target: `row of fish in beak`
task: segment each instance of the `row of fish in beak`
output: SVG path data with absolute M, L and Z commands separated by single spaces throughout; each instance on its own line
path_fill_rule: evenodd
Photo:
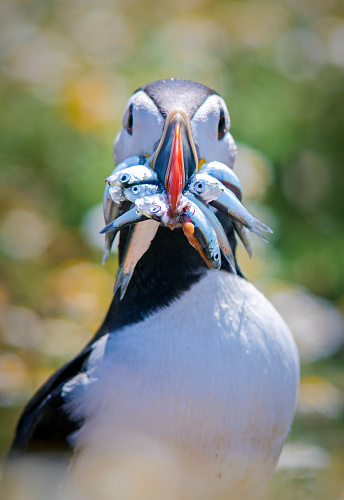
M 120 163 L 106 180 L 106 186 L 104 196 L 104 217 L 107 224 L 101 231 L 106 236 L 103 263 L 109 254 L 115 235 L 119 230 L 129 226 L 130 229 L 122 261 L 117 274 L 114 292 L 120 287 L 120 298 L 122 299 L 138 261 L 148 249 L 160 224 L 173 228 L 180 223 L 190 244 L 197 249 L 203 259 L 210 268 L 217 269 L 221 268 L 221 251 L 228 262 L 232 272 L 236 273 L 235 260 L 226 234 L 213 208 L 225 213 L 231 220 L 250 257 L 252 253 L 249 231 L 253 232 L 266 241 L 261 231 L 272 232 L 270 228 L 253 216 L 241 203 L 242 189 L 238 178 L 229 166 L 215 161 L 203 164 L 200 169 L 188 180 L 178 202 L 177 210 L 172 216 L 165 189 L 154 170 L 149 167 L 149 160 L 144 156 L 133 156 Z M 129 207 L 125 212 L 123 206 Z

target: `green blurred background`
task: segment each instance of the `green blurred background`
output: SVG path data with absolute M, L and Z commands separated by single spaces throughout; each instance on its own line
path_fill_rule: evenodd
M 240 148 L 235 169 L 243 185 L 245 205 L 275 230 L 267 246 L 254 238 L 254 256 L 250 262 L 240 247 L 237 257 L 244 272 L 274 303 L 291 327 L 299 345 L 302 361 L 302 379 L 297 416 L 278 469 L 264 500 L 309 499 L 344 500 L 344 332 L 343 321 L 344 301 L 343 162 L 344 97 L 344 4 L 338 0 L 215 0 L 122 1 L 98 0 L 2 0 L 0 15 L 1 75 L 0 258 L 0 457 L 6 454 L 20 410 L 37 387 L 87 342 L 102 320 L 110 302 L 117 263 L 115 254 L 101 267 L 102 239 L 97 233 L 102 227 L 101 203 L 105 177 L 113 171 L 112 146 L 126 101 L 135 89 L 152 80 L 174 77 L 198 81 L 215 89 L 226 99 L 232 120 L 231 131 Z

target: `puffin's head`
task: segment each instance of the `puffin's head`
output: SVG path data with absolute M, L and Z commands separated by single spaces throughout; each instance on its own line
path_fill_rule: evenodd
M 217 269 L 221 268 L 221 252 L 233 273 L 238 272 L 229 238 L 234 240 L 233 227 L 251 256 L 251 247 L 248 230 L 265 239 L 261 231 L 272 232 L 267 226 L 253 216 L 241 203 L 242 189 L 238 178 L 232 170 L 236 155 L 236 146 L 229 131 L 230 121 L 226 104 L 216 92 L 200 84 L 189 81 L 172 79 L 158 81 L 145 85 L 135 92 L 129 100 L 123 116 L 123 128 L 116 137 L 114 147 L 114 158 L 117 165 L 112 174 L 108 177 L 104 195 L 104 217 L 107 224 L 101 233 L 106 233 L 104 259 L 108 256 L 116 232 L 129 226 L 130 230 L 114 289 L 121 287 L 122 298 L 136 264 L 149 247 L 160 224 L 171 229 L 181 226 L 185 236 L 210 268 Z M 220 220 L 221 215 L 226 217 L 227 234 Z M 146 224 L 143 228 L 140 223 L 148 220 Z
M 175 211 L 178 199 L 187 181 L 199 168 L 204 162 L 218 161 L 232 168 L 236 155 L 236 145 L 230 133 L 230 118 L 225 102 L 215 91 L 198 83 L 185 80 L 170 79 L 152 82 L 138 89 L 130 98 L 125 109 L 122 120 L 123 129 L 117 135 L 114 145 L 114 158 L 116 165 L 129 156 L 140 155 L 152 156 L 151 164 L 167 192 L 172 213 Z

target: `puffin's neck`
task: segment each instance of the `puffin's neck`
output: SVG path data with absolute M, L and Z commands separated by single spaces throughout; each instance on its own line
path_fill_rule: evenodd
M 150 247 L 137 264 L 123 300 L 119 300 L 119 290 L 115 295 L 103 324 L 97 335 L 103 335 L 108 332 L 112 332 L 130 324 L 140 321 L 157 310 L 168 305 L 173 300 L 181 296 L 183 292 L 187 290 L 204 276 L 208 268 L 199 254 L 189 243 L 182 230 L 178 228 L 172 231 L 168 228 L 160 226 L 156 235 L 152 242 Z M 125 229 L 120 232 L 119 255 L 119 261 L 121 262 L 129 230 Z M 236 242 L 232 225 L 227 219 L 221 223 L 227 223 L 225 229 L 234 252 Z M 222 262 L 222 269 L 230 272 L 228 264 L 223 257 Z

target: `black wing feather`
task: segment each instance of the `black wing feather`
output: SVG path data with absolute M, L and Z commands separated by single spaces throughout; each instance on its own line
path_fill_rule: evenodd
M 44 385 L 37 392 L 28 403 L 24 409 L 17 426 L 16 433 L 10 452 L 11 455 L 27 452 L 58 451 L 56 452 L 71 451 L 71 446 L 67 438 L 82 425 L 82 422 L 73 420 L 64 408 L 64 399 L 62 393 L 64 385 L 78 374 L 83 371 L 83 366 L 88 358 L 91 351 L 91 344 L 89 344 L 81 353 L 52 375 Z

